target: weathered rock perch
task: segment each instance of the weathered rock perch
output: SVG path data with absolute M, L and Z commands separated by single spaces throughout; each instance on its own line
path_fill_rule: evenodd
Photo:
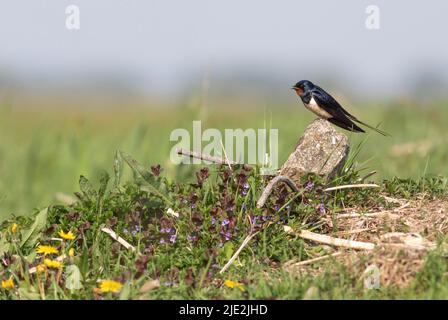
M 331 178 L 343 167 L 349 152 L 349 148 L 348 139 L 346 135 L 338 133 L 331 125 L 328 121 L 321 119 L 315 119 L 306 129 L 299 141 L 294 152 L 289 157 L 280 170 L 279 174 L 286 176 L 295 182 L 298 183 L 303 175 L 310 173 L 314 173 Z

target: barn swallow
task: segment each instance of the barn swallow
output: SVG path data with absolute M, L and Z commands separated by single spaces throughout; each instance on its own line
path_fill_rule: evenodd
M 292 88 L 301 99 L 307 109 L 308 109 L 320 117 L 344 129 L 354 132 L 366 132 L 354 123 L 354 121 L 369 128 L 385 136 L 390 135 L 359 120 L 349 113 L 327 92 L 318 86 L 307 80 L 301 80 L 295 84 Z

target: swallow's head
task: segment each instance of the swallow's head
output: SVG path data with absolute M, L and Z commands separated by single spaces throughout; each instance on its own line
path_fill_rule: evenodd
M 296 91 L 297 95 L 301 96 L 302 94 L 308 90 L 313 89 L 311 88 L 315 85 L 310 81 L 306 80 L 302 80 L 298 82 L 291 88 Z

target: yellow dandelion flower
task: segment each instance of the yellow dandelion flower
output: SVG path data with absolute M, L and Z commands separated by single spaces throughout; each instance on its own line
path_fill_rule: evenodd
M 62 230 L 60 230 L 58 234 L 59 234 L 59 236 L 65 240 L 73 240 L 75 239 L 75 235 L 70 231 L 66 233 Z
M 6 290 L 9 290 L 14 288 L 14 283 L 13 278 L 11 275 L 7 280 L 3 280 L 1 284 L 2 288 Z
M 56 260 L 44 259 L 44 265 L 49 268 L 56 269 L 60 269 L 62 267 L 62 263 Z
M 75 252 L 74 248 L 70 248 L 68 254 L 70 257 L 74 257 L 75 256 Z
M 41 273 L 45 272 L 47 267 L 46 266 L 45 264 L 40 264 L 36 266 L 36 271 L 37 273 Z
M 39 254 L 44 254 L 45 256 L 51 254 L 57 254 L 59 253 L 58 249 L 52 246 L 41 245 L 40 244 L 36 250 L 36 252 Z
M 101 280 L 100 289 L 101 293 L 105 293 L 109 292 L 116 293 L 120 292 L 121 288 L 122 288 L 122 284 L 116 281 L 112 280 L 103 280 L 102 282 Z
M 245 291 L 244 286 L 243 284 L 238 282 L 227 279 L 226 281 L 225 279 L 224 285 L 229 288 L 237 288 L 242 291 Z
M 18 226 L 16 223 L 13 223 L 11 227 L 11 232 L 14 234 L 17 232 Z

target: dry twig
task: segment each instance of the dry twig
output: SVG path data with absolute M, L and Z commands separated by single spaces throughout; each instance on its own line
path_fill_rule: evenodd
M 343 253 L 339 251 L 337 252 L 319 257 L 318 257 L 303 261 L 295 262 L 292 261 L 285 263 L 284 267 L 289 269 L 290 268 L 291 268 L 308 265 L 313 263 L 316 262 L 328 259 L 329 258 L 338 256 L 342 254 Z
M 370 231 L 372 229 L 366 228 L 357 228 L 359 229 L 355 229 L 343 231 L 337 232 L 338 236 L 347 235 L 352 235 L 361 233 L 366 231 Z
M 313 241 L 330 245 L 338 247 L 343 247 L 352 249 L 363 250 L 372 250 L 376 247 L 374 243 L 355 241 L 332 237 L 331 236 L 319 234 L 305 230 L 303 230 L 297 235 L 302 238 Z
M 233 255 L 222 269 L 221 269 L 219 273 L 221 274 L 225 271 L 227 270 L 227 269 L 234 261 L 238 256 L 242 250 L 250 241 L 254 236 L 258 234 L 258 230 L 257 232 L 249 234 L 244 240 L 241 245 L 238 249 Z
M 114 231 L 109 228 L 102 228 L 101 231 L 108 234 L 109 236 L 118 242 L 126 248 L 127 249 L 131 249 L 129 250 L 135 251 L 135 247 L 130 244 L 125 240 L 117 235 Z
M 370 172 L 360 179 L 359 182 L 363 183 L 361 182 L 363 182 L 368 178 L 376 174 L 378 172 L 376 171 L 372 171 Z
M 71 205 L 77 202 L 78 200 L 78 199 L 70 195 L 65 194 L 61 192 L 57 192 L 54 196 L 55 200 L 62 203 L 67 205 Z
M 229 165 L 236 165 L 237 163 L 228 159 L 224 160 L 218 157 L 207 155 L 193 151 L 187 150 L 180 148 L 178 149 L 177 150 L 177 154 L 187 156 L 189 157 L 203 160 L 218 164 Z
M 262 194 L 257 202 L 257 208 L 262 208 L 266 202 L 274 187 L 277 183 L 283 182 L 287 184 L 294 192 L 299 192 L 299 188 L 297 186 L 291 179 L 286 176 L 277 176 L 271 180 L 264 190 Z
M 338 190 L 352 188 L 379 188 L 380 186 L 376 184 L 352 184 L 348 185 L 344 185 L 333 187 L 327 188 L 322 191 L 324 191 L 326 192 Z
M 350 213 L 340 214 L 336 215 L 336 218 L 376 218 L 387 217 L 392 219 L 396 219 L 399 218 L 399 215 L 394 214 L 388 211 L 380 211 L 382 212 L 367 213 L 363 214 L 357 213 Z
M 227 156 L 227 155 L 224 145 L 222 141 L 222 140 L 221 138 L 220 142 L 224 156 L 227 164 L 230 170 L 232 170 L 231 164 Z
M 360 217 L 365 218 L 376 218 L 387 217 L 391 219 L 397 219 L 400 217 L 397 213 L 396 215 L 395 213 L 400 211 L 405 208 L 409 206 L 411 204 L 408 202 L 399 207 L 391 210 L 389 211 L 383 211 L 367 213 L 362 214 L 358 213 L 350 213 L 340 214 L 336 215 L 336 218 L 356 218 Z

